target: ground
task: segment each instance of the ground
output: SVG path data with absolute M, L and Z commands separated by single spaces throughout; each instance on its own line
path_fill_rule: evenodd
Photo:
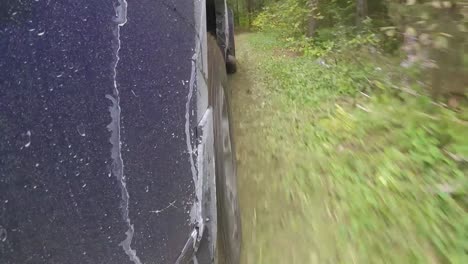
M 329 226 L 322 229 L 318 227 L 310 226 L 310 222 L 294 200 L 302 198 L 296 196 L 294 186 L 301 182 L 289 182 L 295 179 L 284 179 L 290 175 L 288 172 L 294 164 L 294 158 L 291 154 L 290 137 L 291 130 L 284 126 L 281 133 L 277 133 L 278 125 L 283 127 L 285 121 L 280 109 L 275 108 L 276 104 L 280 104 L 278 95 L 270 92 L 270 88 L 262 81 L 261 70 L 258 60 L 262 53 L 248 43 L 249 34 L 242 34 L 237 37 L 239 68 L 238 73 L 230 77 L 230 85 L 233 95 L 233 118 L 238 164 L 240 206 L 242 211 L 243 235 L 243 248 L 242 263 L 246 264 L 267 263 L 316 263 L 319 244 L 326 241 L 320 241 L 320 236 L 327 240 L 326 234 L 319 234 L 328 230 Z M 317 219 L 326 221 L 325 211 L 320 202 L 320 190 L 313 196 L 317 200 L 311 202 L 310 206 L 316 206 L 315 211 Z M 288 189 L 283 188 L 286 181 Z M 320 220 L 313 223 L 320 224 Z
M 433 102 L 425 97 L 402 94 L 395 95 L 372 91 L 367 85 L 370 78 L 382 78 L 381 68 L 374 65 L 354 66 L 339 62 L 334 66 L 329 63 L 301 57 L 282 48 L 273 35 L 249 34 L 237 35 L 238 73 L 230 77 L 234 130 L 238 164 L 238 181 L 243 230 L 242 264 L 312 263 L 466 263 L 466 187 L 466 162 L 465 158 L 466 140 L 461 137 L 466 128 L 466 110 L 454 111 L 443 108 L 433 110 Z M 371 81 L 378 87 L 385 85 L 380 81 Z

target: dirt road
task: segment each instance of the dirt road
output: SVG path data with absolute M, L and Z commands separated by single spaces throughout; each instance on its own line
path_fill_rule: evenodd
M 238 36 L 236 41 L 239 65 L 238 73 L 231 76 L 229 80 L 232 91 L 232 98 L 233 120 L 238 163 L 238 179 L 243 231 L 243 247 L 242 264 L 283 263 L 317 263 L 316 251 L 310 233 L 313 228 L 303 214 L 303 208 L 299 207 L 294 194 L 294 182 L 288 179 L 291 166 L 295 166 L 291 152 L 286 151 L 288 142 L 282 139 L 288 136 L 288 129 L 275 97 L 270 87 L 266 87 L 262 79 L 266 76 L 255 57 L 262 56 L 247 40 L 249 35 L 243 34 Z

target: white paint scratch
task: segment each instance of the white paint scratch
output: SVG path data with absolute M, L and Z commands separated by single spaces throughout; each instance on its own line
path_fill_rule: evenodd
M 187 97 L 185 117 L 186 121 L 185 128 L 187 151 L 189 154 L 189 160 L 195 189 L 196 199 L 192 207 L 190 214 L 192 223 L 198 225 L 198 230 L 196 233 L 195 241 L 199 240 L 203 234 L 204 230 L 204 223 L 201 211 L 202 211 L 202 188 L 203 184 L 202 182 L 203 178 L 198 175 L 195 164 L 195 158 L 197 150 L 192 147 L 190 127 L 190 115 L 192 98 L 197 77 L 197 69 L 198 71 L 197 63 L 200 58 L 202 47 L 202 38 L 200 38 L 204 31 L 205 23 L 200 22 L 204 21 L 204 10 L 205 4 L 200 2 L 198 7 L 195 11 L 195 16 L 197 16 L 197 10 L 202 11 L 198 14 L 200 19 L 199 27 L 195 35 L 195 48 L 194 53 L 191 59 L 192 65 L 191 70 L 191 74 L 189 82 L 189 89 Z M 182 84 L 185 85 L 185 80 Z M 197 242 L 193 244 L 196 246 Z
M 126 237 L 124 240 L 119 243 L 132 262 L 136 264 L 141 264 L 140 260 L 136 254 L 136 250 L 130 248 L 134 233 L 134 227 L 130 220 L 129 211 L 129 195 L 126 184 L 126 179 L 124 173 L 124 165 L 122 157 L 121 144 L 121 125 L 120 127 L 121 117 L 120 99 L 117 81 L 117 68 L 119 61 L 119 53 L 121 45 L 120 36 L 120 27 L 124 26 L 127 21 L 127 4 L 126 0 L 119 0 L 119 5 L 115 7 L 116 17 L 113 19 L 116 24 L 114 34 L 116 39 L 115 54 L 115 60 L 113 66 L 113 74 L 114 88 L 113 95 L 106 95 L 106 98 L 110 100 L 112 104 L 109 108 L 110 113 L 112 118 L 111 122 L 107 127 L 111 134 L 110 143 L 112 144 L 111 155 L 113 161 L 112 164 L 112 173 L 117 179 L 119 183 L 121 191 L 121 206 L 123 218 L 127 226 Z
M 28 142 L 23 146 L 26 148 L 30 147 L 31 143 L 31 132 L 29 129 L 26 133 L 26 134 L 28 138 Z
M 196 61 L 198 53 L 196 52 L 192 58 L 192 65 L 190 81 L 189 86 L 189 91 L 187 96 L 185 116 L 185 133 L 186 137 L 187 151 L 189 155 L 189 159 L 191 170 L 192 175 L 196 191 L 197 199 L 192 210 L 192 221 L 195 222 L 202 223 L 201 218 L 201 213 L 200 215 L 201 209 L 200 201 L 201 195 L 201 189 L 198 185 L 198 179 L 195 165 L 194 160 L 194 150 L 192 146 L 191 140 L 190 125 L 190 112 L 191 100 L 193 95 L 193 91 L 195 84 L 196 69 L 197 69 L 196 65 Z
M 165 207 L 161 209 L 148 211 L 151 213 L 153 213 L 158 214 L 163 212 L 168 209 L 172 207 L 174 208 L 178 208 L 175 206 L 176 200 L 173 201 L 169 203 L 170 204 Z

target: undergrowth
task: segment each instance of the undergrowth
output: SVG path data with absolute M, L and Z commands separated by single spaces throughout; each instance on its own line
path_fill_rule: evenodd
M 276 123 L 270 124 L 271 142 L 289 157 L 288 175 L 281 178 L 281 184 L 290 194 L 290 199 L 299 203 L 311 229 L 317 219 L 317 208 L 324 208 L 327 218 L 318 228 L 333 229 L 327 233 L 329 243 L 323 246 L 318 240 L 316 248 L 324 252 L 316 263 L 468 263 L 467 175 L 468 171 L 468 117 L 467 106 L 462 103 L 455 109 L 450 109 L 427 96 L 414 86 L 410 88 L 401 85 L 405 80 L 402 72 L 387 62 L 383 55 L 367 50 L 360 56 L 350 56 L 346 49 L 318 59 L 292 51 L 287 41 L 280 40 L 273 34 L 257 33 L 249 36 L 248 41 L 259 54 L 255 56 L 262 81 L 272 94 L 272 101 L 277 112 Z M 321 193 L 322 206 L 311 201 L 311 196 Z

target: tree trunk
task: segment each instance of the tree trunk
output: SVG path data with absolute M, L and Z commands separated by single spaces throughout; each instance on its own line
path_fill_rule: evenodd
M 318 0 L 309 0 L 308 3 L 310 10 L 309 19 L 308 17 L 307 33 L 307 37 L 314 37 L 317 27 L 317 16 L 316 18 L 318 5 Z
M 368 13 L 368 9 L 367 0 L 357 0 L 356 7 L 357 7 L 356 11 L 357 17 L 357 25 L 360 25 L 365 18 L 367 17 Z
M 241 0 L 236 0 L 236 9 L 235 16 L 236 26 L 240 26 L 240 16 L 239 1 Z
M 251 21 L 252 19 L 251 18 L 253 10 L 253 1 L 255 0 L 247 0 L 247 7 L 248 23 L 248 27 L 250 28 L 252 21 Z

